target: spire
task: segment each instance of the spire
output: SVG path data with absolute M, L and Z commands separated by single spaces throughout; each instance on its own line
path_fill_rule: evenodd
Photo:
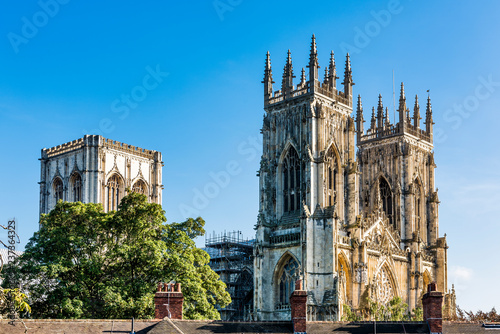
M 390 120 L 388 111 L 388 107 L 386 107 L 385 110 L 385 124 L 386 128 L 389 128 L 391 124 L 390 125 Z
M 293 68 L 292 63 L 291 54 L 290 50 L 288 50 L 287 55 L 287 59 L 284 68 L 282 83 L 282 95 L 283 93 L 285 99 L 291 96 L 291 92 L 293 91 L 293 78 L 296 78 L 293 74 Z
M 407 108 L 406 105 L 406 99 L 404 89 L 404 85 L 402 81 L 401 86 L 399 102 L 399 106 L 398 110 L 399 114 L 399 120 L 400 126 L 404 128 L 404 123 L 406 122 L 406 118 L 405 113 Z
M 264 83 L 264 97 L 265 103 L 266 105 L 273 92 L 273 84 L 274 82 L 272 76 L 271 62 L 270 55 L 269 51 L 267 51 L 265 65 L 264 80 L 261 82 Z
M 416 128 L 420 128 L 420 119 L 421 121 L 420 110 L 418 100 L 418 95 L 416 95 L 415 99 L 414 112 L 413 117 L 414 123 L 414 127 Z
M 344 93 L 346 97 L 347 98 L 348 98 L 353 95 L 352 94 L 352 87 L 354 84 L 352 78 L 352 72 L 349 53 L 347 53 L 346 58 L 345 68 L 344 79 L 343 86 L 344 84 Z
M 372 109 L 371 124 L 370 129 L 375 130 L 376 126 L 375 109 L 373 106 Z
M 427 101 L 426 113 L 426 117 L 425 121 L 426 129 L 427 134 L 431 136 L 431 140 L 432 140 L 433 130 L 433 124 L 434 124 L 432 116 L 432 113 L 431 100 L 429 95 Z
M 329 84 L 331 89 L 336 88 L 336 79 L 338 79 L 336 71 L 336 68 L 334 56 L 334 52 L 332 50 L 330 56 L 329 69 Z
M 365 122 L 363 116 L 363 111 L 361 99 L 360 95 L 358 95 L 357 106 L 356 120 L 357 130 L 357 142 L 360 143 L 361 135 L 363 135 L 364 131 L 364 127 L 363 123 Z
M 379 93 L 379 97 L 377 111 L 377 128 L 381 129 L 383 128 L 384 110 L 382 102 L 382 97 Z
M 319 80 L 318 77 L 318 70 L 319 68 L 317 55 L 316 40 L 314 33 L 312 36 L 310 55 L 309 64 L 307 67 L 309 68 L 309 81 L 311 82 L 310 86 L 312 92 L 313 91 L 317 81 Z
M 301 80 L 300 84 L 303 85 L 305 85 L 306 81 L 305 69 L 303 68 L 302 67 L 301 74 Z
M 329 83 L 329 76 L 328 67 L 325 67 L 325 71 L 324 76 L 323 84 L 326 85 Z

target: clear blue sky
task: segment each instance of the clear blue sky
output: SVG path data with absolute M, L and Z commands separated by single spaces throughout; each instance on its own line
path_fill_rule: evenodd
M 438 138 L 435 144 L 436 173 L 440 199 L 440 235 L 447 234 L 449 246 L 449 283 L 455 283 L 459 306 L 472 310 L 500 307 L 498 256 L 500 252 L 500 161 L 497 132 L 500 121 L 500 40 L 500 3 L 496 1 L 319 1 L 315 2 L 239 0 L 201 1 L 62 1 L 59 6 L 42 6 L 34 0 L 5 3 L 0 14 L 0 117 L 1 159 L 0 224 L 17 217 L 23 247 L 38 226 L 40 149 L 57 145 L 91 133 L 163 153 L 164 208 L 169 221 L 181 221 L 188 215 L 201 215 L 207 222 L 207 231 L 242 230 L 245 236 L 252 237 L 258 209 L 258 180 L 256 176 L 261 152 L 259 131 L 263 113 L 263 70 L 266 51 L 270 50 L 275 81 L 280 84 L 287 49 L 291 50 L 296 76 L 307 63 L 311 33 L 317 36 L 320 66 L 324 67 L 333 49 L 342 72 L 346 52 L 351 51 L 355 94 L 362 94 L 366 119 L 380 92 L 386 105 L 392 106 L 392 74 L 394 70 L 396 86 L 404 80 L 408 97 L 419 94 L 422 102 L 430 89 Z M 140 96 L 143 79 L 151 71 L 159 71 L 158 85 Z M 232 171 L 228 181 L 211 188 L 213 175 Z M 121 102 L 123 96 L 135 94 L 137 101 Z M 201 199 L 195 194 L 208 192 L 211 198 Z M 0 239 L 5 240 L 7 235 L 0 231 Z

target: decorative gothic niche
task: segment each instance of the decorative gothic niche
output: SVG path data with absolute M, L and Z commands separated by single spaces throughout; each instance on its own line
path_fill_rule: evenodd
M 301 177 L 300 160 L 298 155 L 296 151 L 293 147 L 290 147 L 283 161 L 283 166 L 282 170 L 283 178 L 283 209 L 284 213 L 291 212 L 299 210 L 300 206 L 300 191 Z
M 82 179 L 79 173 L 75 172 L 76 173 L 73 173 L 70 179 L 70 187 L 71 197 L 72 201 L 77 202 L 82 201 Z
M 277 274 L 275 277 L 275 309 L 279 310 L 284 309 L 290 309 L 290 297 L 291 293 L 295 290 L 295 284 L 296 280 L 300 278 L 300 268 L 299 264 L 296 259 L 289 254 L 287 254 L 278 264 Z
M 121 177 L 117 174 L 113 174 L 108 180 L 106 187 L 107 211 L 117 210 L 119 204 L 124 192 L 124 183 Z

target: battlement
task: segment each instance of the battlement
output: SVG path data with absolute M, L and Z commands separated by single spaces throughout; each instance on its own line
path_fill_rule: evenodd
M 302 68 L 300 80 L 300 84 L 294 85 L 293 80 L 294 78 L 291 53 L 288 49 L 287 59 L 284 68 L 281 89 L 273 92 L 273 83 L 272 72 L 270 56 L 267 52 L 264 75 L 264 103 L 265 107 L 294 99 L 307 94 L 321 94 L 337 102 L 352 108 L 352 87 L 354 84 L 352 81 L 352 73 L 349 54 L 346 57 L 346 61 L 343 84 L 344 86 L 344 91 L 337 90 L 337 73 L 333 50 L 331 54 L 329 65 L 325 67 L 325 72 L 323 81 L 319 81 L 318 70 L 319 69 L 315 36 L 313 34 L 311 45 L 310 60 L 307 66 L 309 69 L 308 77 L 306 80 L 306 70 Z
M 105 138 L 99 135 L 85 135 L 84 137 L 50 148 L 42 148 L 42 159 L 56 156 L 80 149 L 86 146 L 95 146 L 118 150 L 137 155 L 150 159 L 155 159 L 161 162 L 161 156 L 160 152 L 145 149 L 131 145 Z

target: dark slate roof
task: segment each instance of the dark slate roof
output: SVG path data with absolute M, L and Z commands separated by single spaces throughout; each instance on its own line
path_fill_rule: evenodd
M 104 320 L 84 319 L 80 320 L 44 319 L 24 319 L 24 323 L 28 329 L 29 334 L 69 333 L 74 334 L 115 333 L 131 333 L 131 320 Z M 0 322 L 0 333 L 5 334 L 20 334 L 25 332 L 25 328 L 21 322 L 17 321 L 12 325 L 8 319 L 2 319 Z M 136 334 L 147 334 L 158 322 L 158 320 L 136 320 L 134 326 Z
M 375 333 L 379 334 L 390 333 L 390 334 L 397 333 L 429 333 L 429 328 L 426 322 L 349 322 L 351 323 L 343 322 L 307 322 L 307 329 L 308 333 L 321 334 L 331 333 L 340 334 L 344 333 L 349 334 Z
M 268 333 L 272 334 L 293 333 L 293 328 L 291 322 L 233 322 L 211 321 L 185 320 L 164 320 L 147 333 L 149 334 L 176 334 L 183 333 L 187 334 L 196 333 L 204 334 L 219 333 Z
M 486 324 L 486 328 L 482 323 L 454 322 L 451 322 L 445 321 L 443 323 L 443 334 L 452 334 L 465 333 L 469 334 L 480 333 L 484 333 L 488 332 L 488 334 L 500 334 L 500 324 L 496 324 L 496 326 L 493 326 Z
M 291 322 L 233 322 L 211 321 L 173 320 L 164 320 L 152 329 L 148 334 L 160 334 L 199 333 L 204 334 L 221 333 L 293 333 L 293 327 Z M 403 323 L 401 322 L 361 322 L 357 323 L 335 322 L 307 322 L 307 332 L 313 334 L 324 334 L 329 333 L 340 334 L 344 333 L 348 334 L 375 333 L 379 334 L 414 333 L 429 333 L 428 325 L 424 322 Z

